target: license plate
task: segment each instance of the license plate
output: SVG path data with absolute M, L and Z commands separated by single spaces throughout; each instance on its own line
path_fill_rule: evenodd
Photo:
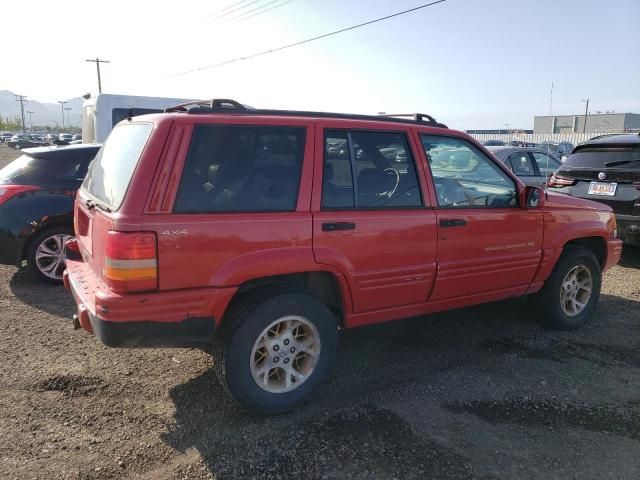
M 588 194 L 593 195 L 614 196 L 617 188 L 617 183 L 592 182 L 591 181 L 588 190 Z

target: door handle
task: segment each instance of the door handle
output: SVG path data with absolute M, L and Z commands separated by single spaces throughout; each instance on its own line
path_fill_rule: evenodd
M 463 219 L 441 219 L 439 222 L 440 227 L 444 228 L 455 227 L 461 227 L 466 225 L 467 221 Z
M 326 231 L 329 232 L 333 231 L 350 230 L 355 230 L 356 226 L 354 223 L 346 222 L 338 222 L 334 223 L 322 223 L 322 231 Z

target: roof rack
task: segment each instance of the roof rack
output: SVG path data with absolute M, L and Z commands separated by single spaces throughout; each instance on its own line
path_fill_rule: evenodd
M 200 100 L 189 102 L 166 108 L 164 112 L 184 112 L 190 114 L 225 113 L 260 115 L 270 115 L 274 116 L 279 115 L 305 117 L 310 117 L 377 121 L 386 121 L 409 124 L 421 124 L 443 128 L 448 128 L 445 124 L 439 123 L 436 119 L 429 115 L 420 113 L 388 115 L 372 115 L 352 114 L 325 112 L 268 109 L 256 109 L 243 105 L 235 100 L 227 99 L 214 99 L 210 100 Z
M 247 107 L 234 100 L 228 99 L 214 99 L 210 100 L 197 100 L 188 102 L 165 108 L 164 113 L 176 112 L 199 113 L 209 113 L 233 111 L 250 111 L 249 107 Z

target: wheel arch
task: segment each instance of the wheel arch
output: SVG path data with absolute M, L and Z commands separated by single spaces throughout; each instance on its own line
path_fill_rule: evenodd
M 334 315 L 339 326 L 343 327 L 345 323 L 345 317 L 351 308 L 351 298 L 349 288 L 343 276 L 339 273 L 325 270 L 314 270 L 266 276 L 249 279 L 240 284 L 225 310 L 229 311 L 235 302 L 241 302 L 244 296 L 250 293 L 252 294 L 260 290 L 270 288 L 276 285 L 289 285 L 292 289 L 309 294 L 328 307 Z
M 43 231 L 47 229 L 61 227 L 68 227 L 73 231 L 73 215 L 57 215 L 55 216 L 45 217 L 39 221 L 30 223 L 33 227 L 29 233 L 22 247 L 22 250 L 20 254 L 20 261 L 25 260 L 28 252 L 35 238 Z

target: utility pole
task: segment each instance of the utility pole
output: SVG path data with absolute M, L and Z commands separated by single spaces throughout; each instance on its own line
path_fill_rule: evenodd
M 584 117 L 583 132 L 584 134 L 586 131 L 586 127 L 588 112 L 588 108 L 590 99 L 588 98 L 586 99 L 582 99 L 581 101 L 586 103 L 585 113 Z
M 72 107 L 64 107 L 64 111 L 65 109 L 67 112 L 67 123 L 69 130 L 71 129 L 70 116 L 70 112 L 72 109 Z
M 504 124 L 507 130 L 507 135 L 510 135 L 511 134 L 510 127 L 510 123 L 506 123 Z
M 65 101 L 58 101 L 57 103 L 61 104 L 62 122 L 62 129 L 64 132 L 64 105 L 69 102 Z
M 31 111 L 27 111 L 26 113 L 30 116 L 29 117 L 30 130 L 33 131 L 33 129 L 32 114 L 35 112 Z
M 21 109 L 22 129 L 23 135 L 25 132 L 25 120 L 24 103 L 26 103 L 26 96 L 22 95 L 16 95 L 16 101 L 20 102 Z
M 101 81 L 100 68 L 100 63 L 110 63 L 110 61 L 106 60 L 101 60 L 97 57 L 94 59 L 86 59 L 86 62 L 91 62 L 96 64 L 97 71 L 98 85 L 98 93 L 102 93 Z

